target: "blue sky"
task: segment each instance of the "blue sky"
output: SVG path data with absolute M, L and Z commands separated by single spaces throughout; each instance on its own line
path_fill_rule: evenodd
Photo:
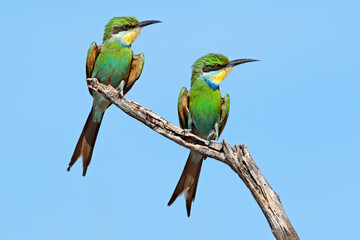
M 180 197 L 170 208 L 166 206 L 181 174 L 189 151 L 160 136 L 113 106 L 105 114 L 87 176 L 83 179 L 81 163 L 77 162 L 70 173 L 65 171 L 91 107 L 91 99 L 85 83 L 85 59 L 87 50 L 92 40 L 101 43 L 104 26 L 111 17 L 133 15 L 142 20 L 162 20 L 163 23 L 147 27 L 133 45 L 134 53 L 145 53 L 146 61 L 142 76 L 126 97 L 152 110 L 178 125 L 176 103 L 181 86 L 189 87 L 192 62 L 199 57 L 210 52 L 223 53 L 231 59 L 254 58 L 262 61 L 242 65 L 234 69 L 221 85 L 222 94 L 230 93 L 231 101 L 229 120 L 221 137 L 233 145 L 246 143 L 254 159 L 273 188 L 279 195 L 289 217 L 301 239 L 354 239 L 359 236 L 360 161 L 359 154 L 360 137 L 359 26 L 359 1 L 184 1 L 180 2 L 160 1 L 156 2 L 142 1 L 64 1 L 53 3 L 46 1 L 17 1 L 3 3 L 0 12 L 1 46 L 0 63 L 2 75 L 1 127 L 0 148 L 2 152 L 0 174 L 0 213 L 0 239 L 275 239 L 260 209 L 246 187 L 229 167 L 210 158 L 204 162 L 191 217 L 187 219 L 184 198 Z

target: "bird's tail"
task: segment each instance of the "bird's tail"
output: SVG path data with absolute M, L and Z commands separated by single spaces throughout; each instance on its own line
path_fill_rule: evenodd
M 91 160 L 94 147 L 98 133 L 104 113 L 105 112 L 100 112 L 98 119 L 96 119 L 94 110 L 92 109 L 88 117 L 79 139 L 76 146 L 70 162 L 67 171 L 70 171 L 70 169 L 80 156 L 82 157 L 83 167 L 83 176 L 85 176 L 86 172 Z
M 185 197 L 187 212 L 187 216 L 190 217 L 191 205 L 195 198 L 196 191 L 200 173 L 203 160 L 203 156 L 191 151 L 188 158 L 185 166 L 181 176 L 172 196 L 168 203 L 169 207 L 176 199 L 179 196 L 185 191 Z

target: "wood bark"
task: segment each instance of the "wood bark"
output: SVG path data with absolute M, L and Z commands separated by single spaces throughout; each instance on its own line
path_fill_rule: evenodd
M 118 91 L 111 87 L 100 83 L 96 78 L 87 78 L 88 87 L 98 92 L 127 114 L 136 119 L 160 134 L 184 147 L 197 152 L 203 155 L 220 161 L 228 165 L 240 178 L 245 184 L 252 194 L 265 216 L 276 239 L 281 240 L 294 240 L 299 239 L 297 234 L 285 212 L 278 195 L 271 187 L 261 172 L 252 158 L 246 146 L 247 145 L 236 145 L 233 147 L 225 140 L 221 143 L 205 140 L 178 127 L 156 114 L 152 111 L 143 107 L 137 103 L 124 98 L 120 98 Z

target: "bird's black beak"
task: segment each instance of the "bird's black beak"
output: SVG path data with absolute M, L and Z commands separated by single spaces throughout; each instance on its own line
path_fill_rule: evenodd
M 141 28 L 149 25 L 157 23 L 161 23 L 161 21 L 155 20 L 147 20 L 149 21 L 145 21 L 139 22 L 138 27 L 142 27 Z
M 252 59 L 239 59 L 231 61 L 230 61 L 228 65 L 227 63 L 227 66 L 232 67 L 236 66 L 237 65 L 250 62 L 258 61 L 260 60 Z

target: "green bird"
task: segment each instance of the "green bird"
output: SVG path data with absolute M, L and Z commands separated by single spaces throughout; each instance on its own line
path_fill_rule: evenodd
M 220 92 L 219 86 L 222 81 L 234 66 L 244 63 L 258 61 L 253 59 L 241 59 L 230 61 L 225 55 L 210 53 L 196 60 L 192 67 L 191 86 L 189 93 L 184 86 L 180 92 L 178 100 L 178 112 L 180 127 L 189 131 L 198 136 L 211 141 L 218 139 L 224 128 L 229 115 L 230 99 L 228 93 L 223 99 Z M 202 163 L 205 157 L 195 152 L 191 151 L 189 155 L 180 179 L 168 204 L 169 207 L 176 199 L 180 195 L 185 191 L 185 198 L 188 218 L 190 216 L 191 204 L 194 201 Z
M 131 45 L 140 33 L 142 28 L 151 24 L 161 22 L 155 20 L 139 22 L 135 17 L 113 17 L 105 27 L 103 39 L 103 43 L 100 47 L 94 42 L 91 44 L 87 54 L 86 63 L 86 78 L 97 78 L 102 84 L 110 85 L 119 91 L 119 95 L 122 97 L 129 91 L 135 82 L 140 77 L 144 63 L 144 54 L 140 54 L 136 55 L 132 53 Z M 90 89 L 89 90 L 93 98 L 93 104 L 91 110 L 81 134 L 69 164 L 68 171 L 81 155 L 83 164 L 83 176 L 85 176 L 90 163 L 95 143 L 105 110 L 112 104 L 100 94 Z

